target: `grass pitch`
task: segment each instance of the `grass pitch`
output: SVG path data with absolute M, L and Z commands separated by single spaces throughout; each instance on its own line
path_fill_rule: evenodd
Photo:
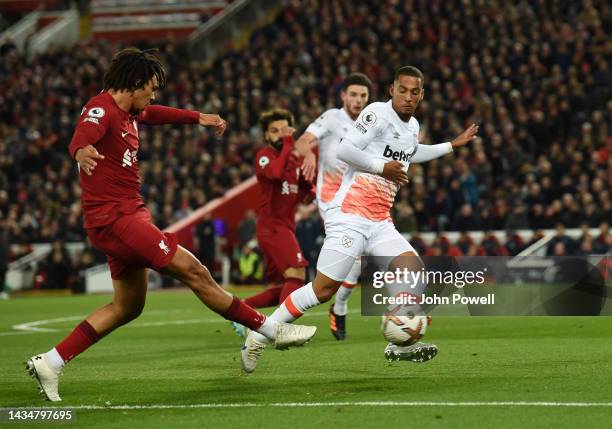
M 123 428 L 128 427 L 163 428 L 173 427 L 256 428 L 349 427 L 353 428 L 415 426 L 420 428 L 457 427 L 483 428 L 550 427 L 608 427 L 612 416 L 612 317 L 587 317 L 436 317 L 425 340 L 439 345 L 440 353 L 433 361 L 422 364 L 403 362 L 388 364 L 383 357 L 384 342 L 379 330 L 379 317 L 360 317 L 358 291 L 351 299 L 348 325 L 349 339 L 340 343 L 332 338 L 327 327 L 327 304 L 311 311 L 301 322 L 320 327 L 311 344 L 285 352 L 267 349 L 253 375 L 241 375 L 239 353 L 242 342 L 231 330 L 229 323 L 203 307 L 189 291 L 150 293 L 145 311 L 140 318 L 110 335 L 68 365 L 60 382 L 61 403 L 52 405 L 38 397 L 34 381 L 25 374 L 24 361 L 31 355 L 47 350 L 64 337 L 86 314 L 110 300 L 108 295 L 0 300 L 0 407 L 74 407 L 76 420 L 67 426 Z M 27 426 L 49 427 L 47 422 Z M 27 331 L 15 331 L 15 324 Z

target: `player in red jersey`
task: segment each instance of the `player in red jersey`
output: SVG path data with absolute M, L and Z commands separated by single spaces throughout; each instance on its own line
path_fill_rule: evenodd
M 282 349 L 307 342 L 314 334 L 315 327 L 301 327 L 294 331 L 289 325 L 274 322 L 219 287 L 206 268 L 190 252 L 178 245 L 174 234 L 162 232 L 154 225 L 141 197 L 137 153 L 139 145 L 138 124 L 198 124 L 215 128 L 217 136 L 224 133 L 227 124 L 218 115 L 151 105 L 156 90 L 164 86 L 166 78 L 162 63 L 151 50 L 142 51 L 135 48 L 128 48 L 117 53 L 104 77 L 104 90 L 90 100 L 82 110 L 69 150 L 79 165 L 85 230 L 93 244 L 106 253 L 113 281 L 114 293 L 113 301 L 93 312 L 72 331 L 67 337 L 48 352 L 34 356 L 27 361 L 27 369 L 37 382 L 42 393 L 48 400 L 59 401 L 58 386 L 59 375 L 65 364 L 115 329 L 139 316 L 144 306 L 147 291 L 146 268 L 151 268 L 171 276 L 187 285 L 205 305 L 227 319 L 241 323 L 271 339 L 277 348 Z
M 302 159 L 294 150 L 293 127 L 294 120 L 291 113 L 283 109 L 273 109 L 263 113 L 260 117 L 260 123 L 267 145 L 255 155 L 255 169 L 260 188 L 260 209 L 257 221 L 256 234 L 259 247 L 265 259 L 268 282 L 272 285 L 261 293 L 246 299 L 245 303 L 255 308 L 275 306 L 283 302 L 288 295 L 301 286 L 305 278 L 305 268 L 308 264 L 301 252 L 295 233 L 295 217 L 298 204 L 311 202 L 315 196 L 314 184 L 304 179 L 300 172 Z M 239 335 L 244 336 L 244 328 L 233 322 L 233 327 Z

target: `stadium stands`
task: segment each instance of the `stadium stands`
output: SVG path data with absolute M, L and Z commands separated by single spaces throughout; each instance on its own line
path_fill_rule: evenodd
M 418 65 L 426 74 L 426 97 L 417 114 L 425 144 L 448 140 L 470 122 L 481 123 L 480 140 L 453 156 L 410 169 L 411 182 L 401 190 L 393 213 L 404 231 L 507 230 L 554 228 L 559 222 L 572 229 L 585 224 L 603 228 L 612 218 L 612 129 L 612 73 L 607 45 L 612 13 L 610 4 L 602 0 L 575 2 L 565 8 L 552 4 L 528 1 L 482 5 L 477 2 L 412 2 L 372 2 L 356 6 L 349 0 L 290 2 L 274 23 L 255 32 L 246 48 L 218 59 L 210 69 L 203 68 L 182 42 L 168 41 L 159 47 L 170 72 L 169 86 L 159 94 L 159 103 L 220 113 L 229 123 L 230 132 L 222 140 L 194 127 L 142 128 L 139 158 L 143 180 L 143 193 L 158 225 L 165 226 L 252 176 L 252 157 L 261 144 L 256 122 L 259 111 L 271 105 L 291 108 L 302 128 L 325 109 L 336 105 L 340 81 L 349 71 L 365 71 L 376 83 L 374 99 L 384 101 L 394 68 L 407 63 Z M 83 239 L 76 167 L 66 152 L 75 121 L 85 101 L 101 89 L 102 72 L 118 45 L 96 40 L 68 48 L 53 48 L 28 60 L 9 47 L 0 52 L 0 211 L 12 243 L 50 242 L 59 237 L 70 241 Z

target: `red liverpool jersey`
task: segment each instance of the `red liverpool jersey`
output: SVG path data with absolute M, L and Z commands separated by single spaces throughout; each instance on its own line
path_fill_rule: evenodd
M 105 159 L 96 160 L 97 165 L 90 176 L 80 171 L 80 181 L 82 189 L 82 206 L 84 217 L 84 227 L 89 228 L 102 226 L 113 222 L 119 215 L 133 213 L 143 202 L 140 192 L 140 181 L 137 154 L 139 145 L 138 124 L 160 124 L 169 123 L 176 124 L 199 123 L 199 112 L 154 105 L 149 106 L 138 115 L 134 116 L 120 108 L 110 94 L 103 92 L 89 100 L 83 109 L 69 147 L 70 156 L 74 157 L 78 149 L 92 144 Z
M 260 199 L 260 210 L 257 223 L 258 230 L 265 229 L 280 224 L 295 230 L 295 218 L 297 205 L 308 196 L 314 197 L 314 188 L 312 184 L 304 179 L 300 174 L 301 158 L 293 153 L 293 137 L 283 139 L 283 146 L 280 152 L 268 146 L 258 151 L 255 160 L 256 175 L 261 188 Z

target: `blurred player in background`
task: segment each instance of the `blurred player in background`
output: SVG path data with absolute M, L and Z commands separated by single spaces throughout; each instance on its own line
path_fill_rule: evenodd
M 42 393 L 48 400 L 59 401 L 58 380 L 64 365 L 115 329 L 139 316 L 144 307 L 147 290 L 147 267 L 171 276 L 187 285 L 205 305 L 224 317 L 241 323 L 269 338 L 279 349 L 302 344 L 314 335 L 315 327 L 300 327 L 296 329 L 267 318 L 218 286 L 207 269 L 190 252 L 178 245 L 175 234 L 161 232 L 152 222 L 151 216 L 141 197 L 137 154 L 139 145 L 138 124 L 197 124 L 215 128 L 216 135 L 223 135 L 227 123 L 217 115 L 152 105 L 157 90 L 165 86 L 166 76 L 162 63 L 153 51 L 128 48 L 117 53 L 104 77 L 104 90 L 88 101 L 81 114 L 68 150 L 79 164 L 85 229 L 93 245 L 107 254 L 114 290 L 113 301 L 92 313 L 73 330 L 67 337 L 48 352 L 31 357 L 27 362 L 27 370 L 37 382 Z
M 317 273 L 314 281 L 293 292 L 270 317 L 279 321 L 290 322 L 301 316 L 306 310 L 329 300 L 336 292 L 352 268 L 355 258 L 362 255 L 391 257 L 388 269 L 403 268 L 419 271 L 423 266 L 415 250 L 397 230 L 391 221 L 390 210 L 400 186 L 408 182 L 407 171 L 410 163 L 426 162 L 445 155 L 475 139 L 479 127 L 472 125 L 452 141 L 434 145 L 419 144 L 418 139 L 420 127 L 413 115 L 424 96 L 424 75 L 416 67 L 406 66 L 397 70 L 390 88 L 391 101 L 369 104 L 361 113 L 338 147 L 337 157 L 350 165 L 343 177 L 341 186 L 334 198 L 326 215 L 326 236 L 317 264 Z M 432 359 L 438 352 L 436 345 L 419 343 L 403 348 L 389 343 L 385 350 L 385 357 L 422 362 Z M 253 372 L 268 340 L 265 336 L 251 331 L 246 339 L 241 356 L 243 370 Z M 406 293 L 406 285 L 393 284 L 388 286 L 391 297 Z M 427 285 L 421 282 L 410 292 L 420 297 Z M 408 308 L 394 307 L 395 314 L 400 314 Z
M 295 234 L 295 217 L 298 204 L 311 202 L 314 198 L 315 192 L 313 185 L 300 174 L 300 167 L 303 160 L 294 149 L 294 119 L 291 113 L 283 109 L 272 109 L 260 115 L 260 123 L 266 146 L 257 152 L 255 159 L 255 169 L 260 188 L 260 210 L 257 218 L 256 233 L 259 248 L 265 259 L 269 287 L 262 292 L 245 300 L 248 305 L 257 308 L 276 306 L 283 302 L 288 295 L 304 284 L 308 262 L 303 256 Z M 239 335 L 244 336 L 244 327 L 236 323 L 231 323 Z
M 368 102 L 371 94 L 372 83 L 368 77 L 361 73 L 352 73 L 343 81 L 341 95 L 342 107 L 327 110 L 318 118 L 309 125 L 304 133 L 296 143 L 296 148 L 305 158 L 302 168 L 306 179 L 311 180 L 317 171 L 317 204 L 322 220 L 326 221 L 326 213 L 342 182 L 342 177 L 349 165 L 337 158 L 336 150 L 341 140 L 352 125 Z M 337 340 L 344 340 L 346 336 L 346 319 L 348 299 L 357 284 L 361 269 L 361 261 L 358 257 L 335 296 L 335 303 L 330 307 L 329 314 L 330 331 Z M 310 148 L 318 148 L 318 162 Z

